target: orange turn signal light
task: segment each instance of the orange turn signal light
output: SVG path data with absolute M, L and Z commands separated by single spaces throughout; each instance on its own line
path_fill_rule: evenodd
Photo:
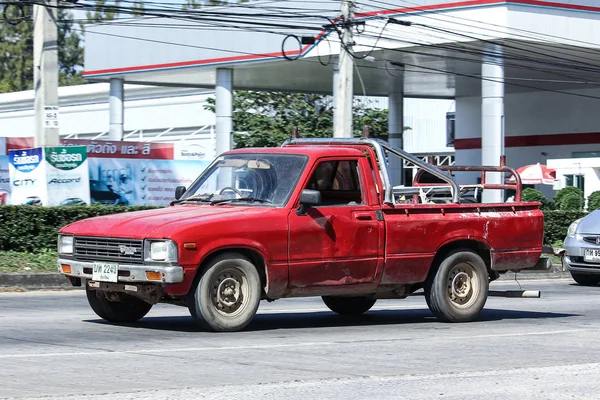
M 61 268 L 63 273 L 67 274 L 71 274 L 72 270 L 70 265 L 65 264 L 61 264 Z
M 187 242 L 183 244 L 184 249 L 191 250 L 196 250 L 197 248 L 197 246 L 195 242 Z
M 146 278 L 149 280 L 155 280 L 159 281 L 162 280 L 162 277 L 160 272 L 154 271 L 146 271 Z

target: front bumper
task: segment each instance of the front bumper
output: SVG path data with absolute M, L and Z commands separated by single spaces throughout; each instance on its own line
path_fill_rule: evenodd
M 589 274 L 600 274 L 600 263 L 595 263 L 585 262 L 584 259 L 585 249 L 598 249 L 598 245 L 597 245 L 583 241 L 578 233 L 575 238 L 566 238 L 564 242 L 565 248 L 567 253 L 564 259 L 568 270 L 573 272 Z
M 134 265 L 118 264 L 118 282 L 125 282 L 159 283 L 166 284 L 183 282 L 184 277 L 184 272 L 183 267 L 179 266 Z M 57 260 L 58 272 L 63 275 L 90 280 L 92 279 L 93 262 L 78 261 L 66 259 Z M 159 272 L 161 279 L 148 279 L 146 272 Z M 71 272 L 67 273 L 63 272 L 62 265 L 67 265 L 71 267 Z

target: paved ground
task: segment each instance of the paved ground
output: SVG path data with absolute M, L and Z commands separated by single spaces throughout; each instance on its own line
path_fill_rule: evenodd
M 262 304 L 259 315 L 247 331 L 230 334 L 205 333 L 195 327 L 186 309 L 165 305 L 156 306 L 138 325 L 117 326 L 104 323 L 91 312 L 82 292 L 0 294 L 0 398 L 90 399 L 256 399 L 404 399 L 545 399 L 600 398 L 600 289 L 577 286 L 568 280 L 522 282 L 523 288 L 543 290 L 542 299 L 516 299 L 490 298 L 479 321 L 465 324 L 438 323 L 427 309 L 423 298 L 378 302 L 373 310 L 360 319 L 347 319 L 328 312 L 319 299 L 295 299 Z M 497 290 L 517 287 L 514 282 L 492 283 Z

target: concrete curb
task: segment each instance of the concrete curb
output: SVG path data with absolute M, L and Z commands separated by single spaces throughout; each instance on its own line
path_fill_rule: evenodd
M 74 289 L 70 284 L 65 277 L 57 273 L 24 274 L 0 273 L 0 289 L 5 288 L 19 288 L 27 290 L 67 289 Z
M 0 273 L 0 290 L 8 288 L 17 288 L 23 290 L 46 290 L 50 289 L 63 290 L 79 290 L 82 288 L 76 287 L 72 287 L 65 277 L 57 273 L 23 274 Z M 555 264 L 551 270 L 547 271 L 523 271 L 517 274 L 510 272 L 503 274 L 497 281 L 514 281 L 515 279 L 520 281 L 527 280 L 558 279 L 571 278 L 570 273 L 563 270 L 561 265 Z

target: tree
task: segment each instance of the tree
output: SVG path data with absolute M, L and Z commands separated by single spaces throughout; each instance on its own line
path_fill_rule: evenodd
M 120 5 L 120 0 L 115 0 L 113 5 L 108 5 L 106 0 L 95 0 L 94 11 L 86 11 L 86 17 L 89 22 L 98 22 L 114 20 L 117 16 Z M 135 8 L 135 2 L 134 5 Z
M 541 202 L 541 209 L 547 209 L 549 203 L 545 196 L 543 195 L 541 191 L 531 188 L 525 188 L 522 193 L 522 200 L 526 202 Z
M 331 137 L 333 132 L 333 112 L 332 101 L 330 97 L 317 94 L 243 91 L 234 91 L 233 103 L 234 148 L 255 147 L 272 147 L 279 146 L 287 139 L 291 138 L 292 129 L 296 126 L 300 137 L 310 138 L 317 137 Z M 354 137 L 362 137 L 364 125 L 369 125 L 370 137 L 387 138 L 387 110 L 373 109 L 362 103 L 356 103 L 354 109 Z M 214 99 L 210 99 L 206 108 L 214 112 Z
M 568 205 L 563 206 L 563 202 L 564 203 L 567 196 L 572 195 L 577 197 L 579 204 L 575 209 L 579 210 L 582 209 L 582 205 L 584 204 L 584 197 L 583 193 L 578 187 L 568 186 L 558 191 L 555 196 L 553 200 L 556 209 L 564 210 L 567 209 L 574 209 L 568 207 L 573 207 L 574 200 L 570 199 L 568 201 Z
M 591 211 L 595 210 L 600 209 L 600 191 L 593 191 L 588 198 L 588 210 Z
M 17 6 L 5 6 L 6 15 L 7 19 L 0 19 L 0 92 L 10 92 L 31 89 L 33 84 L 33 25 L 31 22 L 32 10 L 32 6 L 15 7 Z
M 182 7 L 183 10 L 192 10 L 197 9 L 208 6 L 220 6 L 227 5 L 231 3 L 245 3 L 250 0 L 229 1 L 215 0 L 186 0 L 186 3 Z
M 8 7 L 6 11 L 9 20 L 0 19 L 0 68 L 0 92 L 9 92 L 33 89 L 33 35 L 32 6 L 23 6 L 21 7 Z M 81 46 L 81 38 L 77 32 L 73 30 L 73 15 L 65 9 L 58 9 L 57 16 L 59 71 L 59 81 L 61 85 L 79 84 L 85 82 L 81 76 L 81 70 L 83 66 L 83 50 Z

